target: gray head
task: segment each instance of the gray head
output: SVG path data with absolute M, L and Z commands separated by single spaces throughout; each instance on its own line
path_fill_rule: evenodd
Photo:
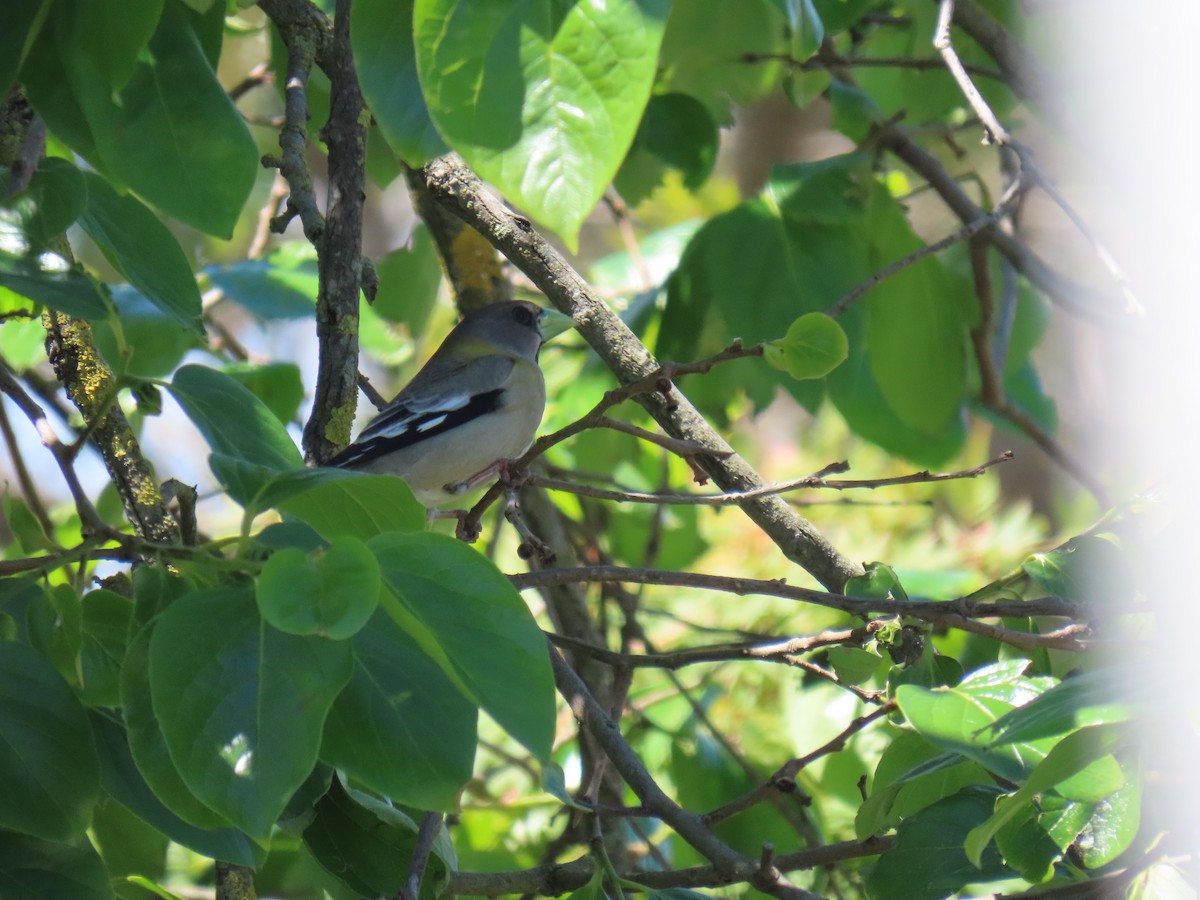
M 535 361 L 545 337 L 540 326 L 548 311 L 536 304 L 526 301 L 507 301 L 492 304 L 471 312 L 457 325 L 452 334 L 458 341 L 483 341 L 498 349 Z

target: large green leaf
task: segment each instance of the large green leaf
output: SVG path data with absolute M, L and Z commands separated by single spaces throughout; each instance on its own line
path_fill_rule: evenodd
M 6 234 L 5 245 L 10 251 L 15 249 L 13 238 L 17 238 L 34 253 L 44 250 L 51 240 L 63 234 L 77 219 L 84 208 L 88 196 L 83 174 L 67 160 L 54 157 L 42 159 L 23 192 L 9 196 L 10 171 L 0 166 L 0 226 Z M 9 235 L 10 229 L 15 229 L 19 235 Z
M 173 841 L 208 857 L 248 866 L 260 865 L 266 854 L 246 835 L 234 828 L 205 829 L 198 827 L 177 816 L 149 786 L 134 761 L 126 732 L 117 722 L 103 715 L 93 713 L 92 722 L 100 754 L 102 783 L 106 792 L 126 809 Z
M 977 867 L 969 861 L 962 847 L 966 834 L 990 815 L 999 789 L 982 785 L 973 785 L 919 812 L 899 825 L 895 844 L 879 858 L 866 876 L 866 887 L 873 900 L 941 900 L 968 884 L 995 880 L 1013 874 L 1004 865 L 995 849 L 990 847 Z
M 872 375 L 891 408 L 906 425 L 924 435 L 937 436 L 960 414 L 966 396 L 966 366 L 967 324 L 974 309 L 974 297 L 966 280 L 948 271 L 935 257 L 928 257 L 879 282 L 864 298 L 867 308 L 866 339 Z M 922 247 L 898 203 L 880 186 L 875 186 L 871 211 L 872 245 L 872 267 L 877 272 Z
M 371 307 L 382 319 L 407 325 L 412 336 L 424 334 L 427 323 L 435 305 L 442 278 L 442 270 L 437 250 L 427 227 L 419 224 L 413 231 L 409 244 L 390 253 L 376 263 L 379 287 L 375 300 Z
M 109 303 L 89 277 L 71 268 L 67 268 L 65 263 L 54 257 L 35 260 L 20 258 L 0 250 L 0 286 L 42 305 L 80 319 L 97 319 L 105 317 L 110 311 Z
M 310 243 L 297 241 L 284 244 L 262 259 L 239 260 L 223 266 L 211 266 L 204 270 L 213 285 L 223 291 L 226 296 L 256 316 L 268 319 L 288 319 L 311 318 L 314 313 L 316 296 L 318 292 L 318 273 L 316 252 Z
M 199 290 L 187 259 L 177 240 L 147 207 L 130 194 L 119 195 L 105 179 L 94 173 L 85 173 L 87 201 L 80 220 L 81 227 L 95 242 L 111 265 L 149 301 L 184 327 L 199 336 L 204 337 L 204 327 L 201 321 L 201 300 Z
M 18 71 L 44 22 L 52 0 L 29 0 L 29 2 L 0 4 L 0 96 L 7 96 Z
M 972 862 L 978 866 L 984 849 L 1002 827 L 1017 817 L 1024 809 L 1031 808 L 1035 796 L 1057 787 L 1062 795 L 1084 802 L 1098 802 L 1123 786 L 1124 778 L 1114 758 L 1109 755 L 1120 735 L 1119 730 L 1111 726 L 1096 726 L 1071 733 L 1056 744 L 1015 793 L 998 802 L 996 811 L 984 822 L 972 829 L 965 840 L 964 848 Z
M 153 704 L 173 761 L 194 794 L 256 839 L 265 839 L 289 800 L 315 766 L 325 718 L 332 703 L 352 674 L 352 652 L 347 642 L 285 634 L 265 624 L 259 616 L 252 590 L 232 588 L 193 593 L 173 603 L 159 618 L 150 639 L 150 679 Z
M 580 226 L 612 180 L 631 144 L 653 83 L 669 4 L 666 0 L 617 0 L 604 4 L 559 4 L 543 0 L 506 0 L 483 4 L 459 0 L 415 0 L 413 17 L 418 71 L 431 116 L 442 136 L 480 175 L 575 247 Z
M 184 781 L 171 757 L 158 719 L 153 709 L 149 665 L 149 650 L 153 624 L 142 628 L 129 643 L 121 678 L 123 713 L 129 749 L 140 776 L 147 788 L 171 817 L 204 832 L 215 832 L 231 827 L 230 820 L 199 800 Z M 138 789 L 136 780 L 125 791 L 108 788 L 117 799 L 135 809 L 141 809 L 128 794 Z M 147 821 L 154 821 L 147 812 Z
M 118 91 L 126 85 L 135 72 L 139 55 L 143 53 L 156 28 L 164 7 L 164 0 L 140 0 L 134 4 L 122 0 L 89 0 L 75 6 L 68 27 L 60 26 L 58 36 L 72 55 L 86 57 L 90 67 L 110 90 Z
M 219 371 L 199 365 L 187 365 L 178 370 L 168 388 L 214 452 L 213 467 L 232 497 L 245 505 L 276 475 L 282 472 L 301 469 L 303 465 L 299 452 L 283 425 L 263 402 L 235 379 Z M 222 461 L 232 463 L 222 468 Z
M 68 685 L 45 657 L 24 644 L 4 640 L 0 645 L 0 781 L 4 786 L 4 800 L 0 805 L 0 826 L 50 841 L 75 839 L 83 835 L 99 795 L 99 766 L 85 711 Z M 0 895 L 9 896 L 6 890 L 0 890 Z
M 1046 690 L 1047 684 L 1022 676 L 1019 671 L 1029 664 L 1025 659 L 992 666 L 974 673 L 955 687 L 931 690 L 911 684 L 902 685 L 896 689 L 896 698 L 904 714 L 921 735 L 941 749 L 953 751 L 977 762 L 989 770 L 1013 782 L 1023 782 L 1052 747 L 1054 740 L 1010 743 L 998 746 L 993 743 L 989 727 L 1001 716 Z
M 788 51 L 784 18 L 768 4 L 757 0 L 735 3 L 724 0 L 676 0 L 661 47 L 664 82 L 667 89 L 695 96 L 710 107 L 718 123 L 731 123 L 730 102 L 748 106 L 767 97 L 779 82 L 784 67 L 776 55 Z M 760 54 L 767 58 L 755 63 L 745 62 L 745 54 Z
M 305 844 L 319 862 L 353 892 L 353 896 L 389 897 L 398 895 L 406 880 L 417 836 L 417 824 L 401 811 L 360 792 L 346 789 L 336 778 L 328 792 L 316 806 L 314 819 L 302 834 Z M 454 851 L 443 829 L 438 830 L 421 887 L 420 900 L 435 900 L 445 888 L 449 874 L 456 866 Z
M 847 331 L 850 348 L 848 359 L 829 375 L 826 382 L 830 399 L 854 432 L 891 452 L 921 465 L 933 466 L 945 463 L 961 449 L 966 439 L 966 415 L 954 416 L 937 435 L 922 434 L 903 421 L 891 407 L 872 371 L 871 362 L 864 340 L 865 309 L 855 306 L 837 320 Z
M 47 120 L 54 130 L 65 117 L 77 112 L 88 127 L 84 132 L 77 121 L 60 134 L 73 148 L 121 180 L 159 208 L 206 233 L 229 238 L 256 178 L 259 154 L 243 120 L 217 79 L 189 14 L 178 0 L 169 0 L 145 51 L 139 54 L 128 82 L 116 94 L 107 75 L 106 53 L 99 47 L 106 39 L 105 33 L 74 32 L 78 1 L 65 0 L 56 7 L 56 32 L 61 49 L 71 99 L 52 89 L 43 92 L 43 102 L 53 110 Z
M 100 857 L 86 839 L 77 844 L 60 843 L 0 830 L 0 896 L 7 900 L 106 900 L 113 897 L 108 873 Z M 11 794 L 5 801 L 12 801 Z
M 413 0 L 357 0 L 351 11 L 351 39 L 359 81 L 365 99 L 388 144 L 409 166 L 418 167 L 446 151 L 446 147 L 431 121 L 418 78 L 413 38 Z
M 1063 734 L 1076 728 L 1127 721 L 1133 714 L 1133 708 L 1127 700 L 1132 686 L 1138 689 L 1139 698 L 1148 696 L 1152 691 L 1144 672 L 1110 666 L 1092 670 L 1067 679 L 1026 704 L 1006 714 L 994 723 L 990 731 L 991 739 L 997 743 L 1007 743 Z
M 859 808 L 855 818 L 856 835 L 862 840 L 879 833 L 901 820 L 971 784 L 986 780 L 986 770 L 954 753 L 941 751 L 918 734 L 907 730 L 896 734 L 883 752 L 877 765 L 869 796 Z
M 327 719 L 321 751 L 321 759 L 365 785 L 399 803 L 424 809 L 452 809 L 463 785 L 470 777 L 475 753 L 477 709 L 410 636 L 381 609 L 353 639 L 356 661 L 354 675 L 334 704 Z
M 451 666 L 448 674 L 471 692 L 471 698 L 539 759 L 547 760 L 554 732 L 554 686 L 545 639 L 518 593 L 490 561 L 468 546 L 449 537 L 433 533 L 381 534 L 369 542 L 379 561 L 384 581 L 395 593 L 406 610 L 435 636 L 445 654 L 439 663 Z
M 386 532 L 423 530 L 426 523 L 426 511 L 403 480 L 394 476 L 369 474 L 333 469 L 320 469 L 304 474 L 290 473 L 279 476 L 268 485 L 260 498 L 260 503 L 273 506 L 308 523 L 326 540 L 344 535 L 366 540 Z

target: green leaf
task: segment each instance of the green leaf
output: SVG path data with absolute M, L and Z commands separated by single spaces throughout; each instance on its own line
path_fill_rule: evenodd
M 873 900 L 940 900 L 968 884 L 997 880 L 1011 875 L 994 848 L 989 848 L 982 861 L 982 867 L 977 867 L 968 860 L 962 847 L 966 833 L 989 816 L 999 790 L 988 786 L 972 785 L 948 798 L 941 800 L 900 823 L 894 845 L 879 858 L 866 876 L 866 887 Z
M 42 305 L 79 319 L 101 319 L 109 314 L 109 304 L 89 277 L 68 266 L 65 261 L 53 254 L 45 254 L 37 260 L 20 258 L 0 250 L 0 286 Z
M 99 795 L 99 767 L 86 713 L 70 688 L 46 658 L 24 644 L 0 641 L 0 780 L 4 785 L 5 802 L 0 805 L 0 826 L 50 841 L 75 839 L 83 834 Z
M 296 446 L 281 423 L 264 403 L 229 375 L 204 366 L 188 365 L 178 370 L 168 388 L 216 455 L 261 468 L 254 476 L 235 486 L 226 483 L 231 496 L 244 506 L 269 480 L 271 475 L 303 467 L 303 463 Z
M 868 650 L 856 647 L 833 647 L 828 651 L 829 661 L 841 682 L 853 685 L 861 684 L 871 678 L 879 669 L 883 661 L 879 655 Z
M 732 4 L 722 0 L 681 0 L 674 4 L 662 45 L 663 89 L 694 95 L 709 107 L 717 121 L 728 125 L 731 121 L 730 102 L 747 106 L 767 97 L 778 83 L 784 68 L 778 58 L 767 58 L 750 65 L 743 60 L 747 53 L 771 57 L 788 51 L 783 18 L 766 3 L 754 2 Z
M 253 185 L 259 164 L 257 149 L 242 118 L 217 79 L 189 15 L 179 2 L 168 2 L 146 52 L 140 54 L 128 83 L 115 96 L 104 74 L 90 54 L 64 55 L 69 85 L 90 131 L 94 146 L 82 145 L 72 133 L 62 135 L 77 151 L 96 162 L 162 210 L 208 234 L 229 239 Z M 60 23 L 78 14 L 72 3 L 60 3 L 55 15 Z
M 121 676 L 123 712 L 130 752 L 146 788 L 161 804 L 171 818 L 163 823 L 168 825 L 176 818 L 199 831 L 213 832 L 228 828 L 232 824 L 230 820 L 199 800 L 184 781 L 171 757 L 152 703 L 149 663 L 150 640 L 154 625 L 142 627 L 130 642 Z M 142 807 L 146 805 L 133 802 L 138 798 L 145 799 L 137 779 L 132 779 L 124 792 L 111 791 L 116 797 L 154 822 L 161 812 L 152 804 L 142 813 Z M 169 833 L 191 834 L 174 825 Z M 181 843 L 192 846 L 191 842 L 180 839 Z
M 681 172 L 684 188 L 696 190 L 707 180 L 715 163 L 718 144 L 718 128 L 707 107 L 694 97 L 679 92 L 653 95 L 647 105 L 633 143 L 614 180 L 614 186 L 629 205 L 636 205 L 662 183 L 667 168 Z
M 134 617 L 134 605 L 132 600 L 108 590 L 98 589 L 86 593 L 82 600 L 82 620 L 83 642 L 79 662 L 81 699 L 90 706 L 120 707 L 121 703 L 119 686 L 121 669 Z
M 1111 794 L 1123 785 L 1123 776 L 1110 754 L 1121 734 L 1114 728 L 1103 725 L 1072 732 L 1056 744 L 1015 793 L 999 802 L 997 810 L 984 822 L 972 829 L 964 843 L 964 848 L 972 864 L 979 865 L 983 851 L 999 830 L 1018 815 L 1025 808 L 1030 808 L 1035 796 L 1087 772 L 1091 774 L 1092 797 L 1074 797 L 1070 799 L 1098 801 Z
M 1032 804 L 1022 806 L 1012 820 L 999 830 L 995 837 L 996 847 L 1008 865 L 1016 870 L 1027 881 L 1038 884 L 1048 880 L 1054 874 L 1054 864 L 1063 856 L 1063 848 L 1057 846 L 1040 824 L 1037 810 Z
M 351 637 L 364 626 L 377 607 L 381 583 L 379 568 L 374 557 L 362 541 L 350 536 L 338 536 L 329 545 L 306 554 L 298 549 L 284 549 L 273 554 L 267 561 L 256 584 L 256 601 L 264 619 L 271 625 L 289 634 L 302 635 L 318 634 L 337 640 Z
M 401 811 L 357 791 L 347 790 L 336 778 L 329 791 L 316 807 L 316 817 L 303 833 L 304 843 L 322 866 L 341 881 L 357 896 L 395 896 L 400 892 L 408 873 L 408 862 L 412 857 L 417 834 L 417 825 Z M 421 887 L 420 900 L 434 900 L 442 893 L 457 862 L 443 828 L 439 830 Z
M 205 856 L 255 868 L 265 859 L 265 852 L 242 832 L 232 828 L 205 829 L 197 827 L 176 815 L 150 787 L 136 765 L 130 749 L 129 736 L 119 724 L 106 716 L 92 713 L 92 724 L 99 751 L 103 788 L 110 796 L 137 817 L 175 842 Z
M 825 29 L 820 15 L 811 0 L 770 0 L 771 4 L 785 16 L 792 39 L 792 55 L 799 60 L 806 60 L 820 47 L 825 35 Z
M 108 872 L 99 856 L 86 839 L 78 844 L 59 843 L 24 834 L 0 831 L 0 895 L 6 900 L 106 900 L 113 897 Z M 7 800 L 14 802 L 11 793 Z
M 287 425 L 295 419 L 305 394 L 299 367 L 293 362 L 270 362 L 263 364 L 240 363 L 224 367 L 223 371 L 236 380 L 258 397 L 272 412 L 281 424 Z
M 176 601 L 159 617 L 150 639 L 150 677 L 153 706 L 172 757 L 188 787 L 203 801 L 257 839 L 265 839 L 290 798 L 316 765 L 322 729 L 329 707 L 352 673 L 352 655 L 349 643 L 284 634 L 266 625 L 259 616 L 251 590 L 232 588 L 193 593 Z
M 408 246 L 395 250 L 377 262 L 376 267 L 379 278 L 379 288 L 372 308 L 374 312 L 387 321 L 406 324 L 413 335 L 423 334 L 436 302 L 442 278 L 441 263 L 428 228 L 421 224 L 414 229 Z
M 805 314 L 794 321 L 783 338 L 768 342 L 763 349 L 767 363 L 797 379 L 814 379 L 823 377 L 839 365 L 847 358 L 849 350 L 847 337 L 838 323 L 824 313 L 815 312 Z
M 922 434 L 938 435 L 961 413 L 966 393 L 966 359 L 968 311 L 974 309 L 974 298 L 967 280 L 947 270 L 935 257 L 928 257 L 877 283 L 864 298 L 866 309 L 866 341 L 871 371 L 880 391 L 902 422 Z M 898 202 L 880 185 L 874 185 L 872 208 L 872 270 L 879 271 L 922 247 Z
M 185 328 L 202 338 L 205 334 L 201 316 L 201 300 L 199 291 L 187 259 L 177 240 L 147 207 L 130 194 L 119 195 L 105 179 L 94 173 L 84 173 L 87 186 L 87 203 L 80 220 L 81 227 L 95 242 L 111 265 L 150 302 Z
M 1130 847 L 1138 833 L 1142 800 L 1141 780 L 1134 769 L 1126 779 L 1125 786 L 1107 798 L 1096 804 L 1087 824 L 1077 837 L 1076 842 L 1085 866 L 1092 869 L 1107 865 Z
M 877 598 L 904 602 L 910 598 L 901 583 L 899 577 L 893 568 L 881 562 L 873 562 L 865 565 L 864 575 L 853 577 L 847 580 L 844 591 L 847 596 L 869 598 Z
M 864 141 L 872 129 L 882 118 L 878 106 L 873 98 L 859 87 L 847 84 L 837 79 L 832 79 L 829 89 L 829 98 L 833 113 L 833 128 L 857 142 Z
M 401 478 L 385 475 L 375 475 L 331 469 L 318 469 L 280 475 L 268 484 L 259 501 L 303 520 L 327 541 L 343 535 L 366 540 L 383 533 L 423 531 L 426 524 L 426 510 L 415 498 L 407 484 Z
M 429 533 L 389 534 L 377 535 L 368 545 L 378 558 L 385 583 L 394 591 L 403 607 L 435 636 L 446 654 L 450 676 L 465 685 L 476 702 L 539 760 L 547 760 L 554 734 L 554 686 L 545 639 L 518 593 L 490 561 L 463 543 L 443 535 Z
M 612 180 L 632 141 L 653 84 L 669 3 L 664 0 L 618 0 L 605 4 L 552 4 L 539 0 L 518 0 L 481 4 L 458 0 L 416 0 L 413 13 L 417 68 L 431 117 L 441 134 L 484 179 L 495 184 L 509 198 L 575 246 L 580 226 Z
M 433 126 L 417 74 L 417 65 L 413 39 L 413 0 L 360 0 L 352 7 L 350 33 L 356 68 L 363 95 L 388 144 L 409 166 L 420 167 L 433 158 L 446 152 L 447 147 Z
M 591 808 L 579 802 L 573 798 L 566 785 L 565 773 L 561 765 L 551 760 L 542 767 L 541 776 L 541 786 L 543 790 L 550 794 L 568 807 L 585 812 L 589 812 Z
M 1110 535 L 1087 535 L 1075 538 L 1050 552 L 1033 554 L 1022 563 L 1021 567 L 1043 590 L 1074 602 L 1127 602 L 1137 589 L 1126 573 L 1128 565 L 1119 546 Z
M 61 235 L 77 220 L 85 205 L 87 193 L 83 174 L 67 160 L 50 157 L 41 160 L 24 191 L 14 196 L 7 196 L 10 177 L 8 168 L 0 168 L 0 223 L 17 229 L 34 252 L 44 251 L 51 240 Z
M 7 96 L 21 66 L 45 20 L 52 0 L 32 0 L 27 2 L 0 5 L 0 96 Z
M 896 735 L 884 751 L 877 765 L 869 796 L 859 809 L 855 818 L 855 831 L 860 840 L 864 840 L 965 787 L 987 778 L 986 771 L 956 754 L 941 751 L 918 734 L 907 730 Z
M 1053 741 L 1025 742 L 994 746 L 987 728 L 1005 713 L 1042 692 L 1046 686 L 1018 675 L 1020 668 L 1028 664 L 1025 659 L 1006 664 L 1002 663 L 974 673 L 955 687 L 931 690 L 913 685 L 902 685 L 896 689 L 895 695 L 903 713 L 918 732 L 937 747 L 959 753 L 1006 779 L 1016 782 L 1024 781 L 1053 745 Z
M 321 751 L 322 759 L 361 783 L 399 803 L 423 809 L 452 810 L 461 789 L 471 776 L 476 744 L 477 709 L 409 634 L 404 631 L 381 609 L 353 639 L 356 663 L 350 682 L 335 701 L 326 722 Z
M 1081 727 L 1126 722 L 1133 716 L 1133 710 L 1129 703 L 1116 698 L 1129 696 L 1130 685 L 1137 683 L 1139 674 L 1122 667 L 1107 666 L 1076 675 L 1051 688 L 1025 705 L 1009 712 L 995 722 L 990 729 L 992 740 L 998 744 L 1029 740 L 1058 735 Z
M 208 344 L 198 338 L 194 330 L 181 328 L 176 318 L 164 312 L 130 285 L 118 284 L 111 287 L 117 322 L 111 316 L 93 323 L 93 335 L 99 349 L 115 372 L 139 378 L 161 378 L 173 372 L 188 351 Z M 123 352 L 115 332 L 118 326 L 124 342 Z
M 213 285 L 249 312 L 264 319 L 305 319 L 313 317 L 318 289 L 318 269 L 315 249 L 306 242 L 289 242 L 272 251 L 265 259 L 240 260 L 224 266 L 209 266 L 204 272 Z
M 69 26 L 58 30 L 59 41 L 65 42 L 69 55 L 86 58 L 89 66 L 110 90 L 118 91 L 126 85 L 134 73 L 139 58 L 156 28 L 164 7 L 163 0 L 145 0 L 132 4 L 117 0 L 89 0 L 74 7 Z

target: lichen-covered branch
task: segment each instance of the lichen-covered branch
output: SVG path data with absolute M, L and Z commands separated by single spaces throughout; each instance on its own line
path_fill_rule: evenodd
M 357 404 L 359 300 L 363 280 L 362 233 L 365 186 L 366 130 L 364 105 L 353 60 L 349 31 L 351 0 L 337 0 L 332 38 L 318 61 L 330 80 L 330 118 L 320 134 L 328 149 L 328 199 L 324 232 L 317 244 L 319 255 L 319 287 L 316 312 L 319 353 L 317 381 L 312 411 L 304 431 L 305 456 L 311 463 L 323 463 L 348 442 Z

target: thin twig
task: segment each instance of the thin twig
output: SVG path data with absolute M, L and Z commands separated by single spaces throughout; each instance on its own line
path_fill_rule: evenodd
M 948 627 L 975 631 L 979 625 L 989 636 L 1023 648 L 1048 647 L 1078 651 L 1087 646 L 1075 636 L 1082 633 L 1082 628 L 1048 635 L 1039 635 L 972 622 L 980 618 L 1017 617 L 1055 617 L 1075 619 L 1080 611 L 1076 605 L 1059 597 L 1045 597 L 1028 600 L 1002 601 L 976 601 L 966 597 L 943 601 L 922 601 L 853 597 L 788 584 L 784 581 L 740 578 L 671 570 L 597 565 L 555 569 L 510 575 L 509 580 L 520 590 L 561 584 L 617 582 L 714 590 L 740 595 L 772 596 L 809 603 L 869 619 L 881 614 L 910 616 Z
M 524 870 L 481 873 L 460 871 L 452 874 L 446 892 L 453 894 L 491 897 L 512 894 L 538 894 L 554 896 L 582 888 L 591 879 L 594 864 L 590 856 L 584 856 L 567 863 L 552 863 Z M 879 855 L 894 846 L 894 837 L 869 838 L 865 842 L 847 841 L 775 856 L 774 867 L 782 872 L 816 869 L 848 860 Z M 724 887 L 731 883 L 728 871 L 713 864 L 668 871 L 641 871 L 624 873 L 625 877 L 651 889 L 714 887 Z M 737 870 L 736 880 L 749 880 L 760 865 L 758 859 L 747 859 L 745 867 Z
M 281 157 L 265 155 L 262 160 L 264 166 L 277 168 L 287 180 L 290 191 L 285 211 L 271 220 L 270 229 L 277 233 L 283 233 L 292 218 L 299 216 L 306 238 L 315 245 L 319 242 L 326 225 L 318 207 L 312 177 L 307 165 L 307 125 L 310 113 L 307 102 L 307 83 L 316 60 L 329 38 L 329 23 L 320 11 L 303 0 L 263 0 L 259 5 L 275 24 L 287 48 L 284 114 L 284 122 L 280 132 Z
M 1024 189 L 1024 183 L 1017 178 L 1009 186 L 992 211 L 971 221 L 955 232 L 931 244 L 926 245 L 878 271 L 865 281 L 841 297 L 826 310 L 826 314 L 836 318 L 846 311 L 852 304 L 880 283 L 912 265 L 959 242 L 973 237 L 986 229 L 993 227 L 1005 217 Z
M 34 426 L 43 444 L 52 454 L 69 489 L 85 534 L 106 535 L 112 531 L 98 514 L 82 486 L 74 469 L 74 455 L 69 446 L 61 442 L 41 407 L 32 399 L 13 375 L 6 362 L 0 359 L 0 391 L 9 396 Z
M 741 660 L 774 660 L 809 652 L 833 645 L 858 646 L 883 625 L 879 620 L 857 628 L 832 629 L 812 635 L 781 640 L 739 642 L 735 644 L 719 644 L 673 651 L 638 654 L 619 652 L 596 646 L 570 636 L 547 633 L 547 637 L 558 646 L 592 657 L 612 666 L 634 668 L 656 668 L 675 670 L 697 664 Z
M 267 62 L 261 62 L 248 71 L 242 80 L 228 90 L 228 97 L 235 103 L 252 90 L 274 82 L 274 73 Z
M 419 900 L 422 880 L 439 830 L 442 824 L 442 812 L 427 811 L 422 816 L 404 885 L 396 900 Z
M 828 52 L 823 48 L 814 56 L 804 61 L 785 53 L 749 52 L 740 57 L 743 62 L 753 64 L 761 62 L 778 61 L 800 71 L 811 72 L 843 67 L 864 68 L 896 68 L 922 71 L 941 70 L 943 65 L 939 59 L 907 57 L 847 57 Z M 1004 74 L 996 69 L 975 65 L 967 65 L 968 71 L 978 76 L 1004 81 Z
M 1056 185 L 1037 164 L 1031 149 L 1015 139 L 1001 123 L 974 83 L 954 48 L 951 36 L 951 25 L 954 18 L 955 0 L 939 0 L 939 16 L 934 38 L 934 46 L 938 51 L 972 109 L 984 125 L 989 141 L 1012 148 L 1020 159 L 1022 175 L 1041 188 L 1060 208 L 1088 243 L 1119 287 L 1125 299 L 1127 314 L 1144 315 L 1145 310 L 1133 291 L 1130 283 L 1115 258 L 1068 202 Z
M 804 768 L 822 757 L 843 749 L 850 738 L 867 727 L 873 722 L 895 711 L 897 706 L 893 700 L 855 719 L 840 733 L 822 746 L 802 757 L 791 760 L 783 765 L 762 784 L 730 802 L 705 814 L 703 818 L 706 823 L 714 825 L 777 794 L 793 793 L 797 790 L 796 775 Z
M 883 487 L 910 484 L 930 483 L 978 477 L 991 467 L 1013 459 L 1013 451 L 1007 451 L 977 467 L 946 473 L 932 473 L 926 470 L 909 475 L 857 480 L 830 480 L 824 474 L 829 471 L 843 472 L 849 468 L 847 463 L 839 463 L 811 475 L 742 492 L 710 494 L 659 493 L 596 488 L 538 475 L 528 475 L 523 482 L 528 485 L 600 499 L 622 502 L 680 505 L 707 505 L 716 506 L 734 504 L 760 496 L 779 494 L 805 489 L 844 490 L 857 489 L 877 489 Z
M 0 402 L 0 428 L 12 462 L 14 473 L 21 488 L 22 494 L 30 510 L 47 536 L 53 538 L 54 526 L 25 462 L 6 410 Z
M 1112 504 L 1104 485 L 1083 463 L 1073 457 L 1044 429 L 1027 413 L 1011 402 L 1004 389 L 1003 378 L 992 357 L 988 335 L 995 306 L 986 248 L 980 241 L 972 241 L 970 257 L 975 291 L 979 301 L 980 315 L 979 325 L 971 331 L 972 345 L 980 373 L 981 403 L 996 414 L 1013 424 L 1074 479 L 1090 492 L 1101 508 L 1106 508 Z

